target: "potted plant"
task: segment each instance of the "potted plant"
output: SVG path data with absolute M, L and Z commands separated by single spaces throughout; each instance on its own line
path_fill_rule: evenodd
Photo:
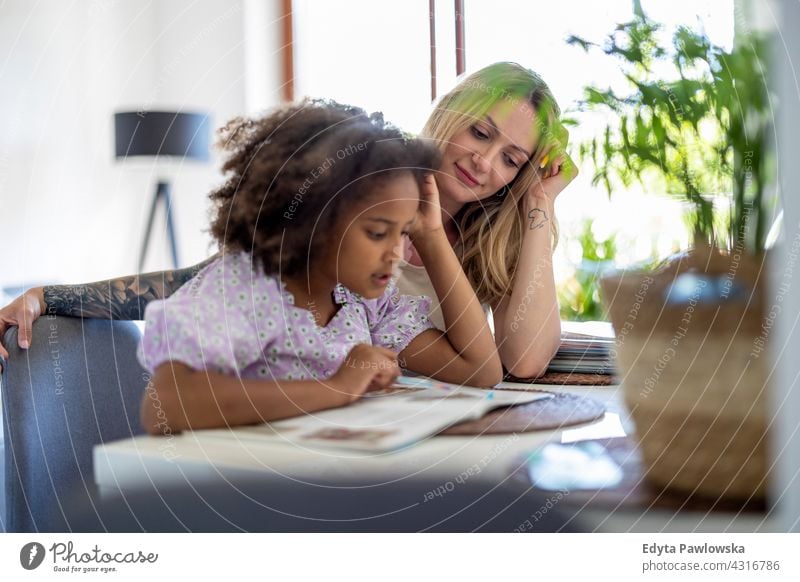
M 586 87 L 583 109 L 613 114 L 602 136 L 580 146 L 583 159 L 592 158 L 596 169 L 593 181 L 604 184 L 610 195 L 617 186 L 635 183 L 679 197 L 686 203 L 687 222 L 694 236 L 691 248 L 653 270 L 617 273 L 602 279 L 601 286 L 617 336 L 617 355 L 627 404 L 632 413 L 649 480 L 656 485 L 697 494 L 741 498 L 764 495 L 767 484 L 767 421 L 766 391 L 769 368 L 765 352 L 776 310 L 766 303 L 780 304 L 781 295 L 767 301 L 765 240 L 774 210 L 769 191 L 773 176 L 768 147 L 771 112 L 765 73 L 766 38 L 755 34 L 741 35 L 731 51 L 716 45 L 703 33 L 681 26 L 667 44 L 661 41 L 661 27 L 646 15 L 636 0 L 632 20 L 618 25 L 601 46 L 573 36 L 568 41 L 589 50 L 599 50 L 618 60 L 632 90 L 624 96 L 599 87 Z

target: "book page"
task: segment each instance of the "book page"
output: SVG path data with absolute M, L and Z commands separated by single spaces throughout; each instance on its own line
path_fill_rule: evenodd
M 398 384 L 389 389 L 374 393 L 348 406 L 321 411 L 294 418 L 259 425 L 227 429 L 195 431 L 204 435 L 240 439 L 271 439 L 304 446 L 331 447 L 350 450 L 380 452 L 402 448 L 459 422 L 479 418 L 494 408 L 532 402 L 537 400 L 551 398 L 552 394 L 533 392 L 492 391 L 414 378 L 413 386 Z

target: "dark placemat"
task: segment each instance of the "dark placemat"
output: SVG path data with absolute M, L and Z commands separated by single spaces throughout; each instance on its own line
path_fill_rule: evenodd
M 518 378 L 511 375 L 507 375 L 505 380 L 510 382 L 542 384 L 549 385 L 575 385 L 604 386 L 615 385 L 619 383 L 616 377 L 608 374 L 553 372 L 549 372 L 542 376 L 537 378 Z
M 544 430 L 551 430 L 601 419 L 605 412 L 605 405 L 596 399 L 570 394 L 554 394 L 551 398 L 520 405 L 496 409 L 477 420 L 465 422 L 452 426 L 440 433 L 444 435 L 463 435 L 508 434 Z

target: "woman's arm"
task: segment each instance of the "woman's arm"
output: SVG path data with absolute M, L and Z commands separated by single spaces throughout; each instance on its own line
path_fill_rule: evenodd
M 511 295 L 506 297 L 493 307 L 495 327 L 495 337 L 503 365 L 511 375 L 521 378 L 537 377 L 544 374 L 560 343 L 561 330 L 559 308 L 557 300 L 552 261 L 552 249 L 551 222 L 553 215 L 553 201 L 546 197 L 529 197 L 524 206 L 527 223 Z
M 502 380 L 502 369 L 496 346 L 484 312 L 441 225 L 441 213 L 438 203 L 438 193 L 432 176 L 426 176 L 422 191 L 420 224 L 412 239 L 415 247 L 426 268 L 438 297 L 447 332 L 428 330 L 417 336 L 400 354 L 406 368 L 444 381 L 479 386 L 493 386 Z
M 178 361 L 169 361 L 159 365 L 143 396 L 140 413 L 142 425 L 148 433 L 166 435 L 189 429 L 217 428 L 259 423 L 293 417 L 320 410 L 343 406 L 357 400 L 369 389 L 381 389 L 392 384 L 399 373 L 395 354 L 383 348 L 362 344 L 354 347 L 336 374 L 327 380 L 288 381 L 280 380 L 254 380 L 205 371 L 198 371 Z
M 551 232 L 556 196 L 577 176 L 577 168 L 568 156 L 562 154 L 554 161 L 547 177 L 534 183 L 523 202 L 523 210 L 525 214 L 525 227 L 519 261 L 512 288 L 512 293 L 494 306 L 495 337 L 503 365 L 512 375 L 522 378 L 537 377 L 543 375 L 559 346 L 561 335 L 560 318 L 552 262 L 552 237 Z
M 146 306 L 151 300 L 167 298 L 211 262 L 219 256 L 215 255 L 196 265 L 182 269 L 134 275 L 80 285 L 66 285 L 46 286 L 42 288 L 42 299 L 45 311 L 49 314 L 131 320 L 141 320 Z
M 0 310 L 0 342 L 9 326 L 19 326 L 18 344 L 21 349 L 28 349 L 32 340 L 32 325 L 42 314 L 105 318 L 123 320 L 141 320 L 146 306 L 151 300 L 167 298 L 219 255 L 216 255 L 198 264 L 184 269 L 135 275 L 81 285 L 61 285 L 38 287 L 30 289 Z M 8 351 L 0 344 L 0 356 L 8 359 Z

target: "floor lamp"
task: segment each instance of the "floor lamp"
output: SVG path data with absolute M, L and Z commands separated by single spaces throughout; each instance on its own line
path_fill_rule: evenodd
M 118 160 L 133 157 L 153 157 L 157 159 L 168 157 L 204 162 L 210 159 L 210 120 L 208 114 L 197 113 L 154 111 L 115 112 L 115 155 Z M 159 205 L 165 206 L 166 226 L 174 269 L 179 266 L 177 240 L 172 209 L 171 183 L 167 179 L 159 178 L 153 196 L 139 258 L 138 270 L 142 271 L 150 240 L 156 212 Z

